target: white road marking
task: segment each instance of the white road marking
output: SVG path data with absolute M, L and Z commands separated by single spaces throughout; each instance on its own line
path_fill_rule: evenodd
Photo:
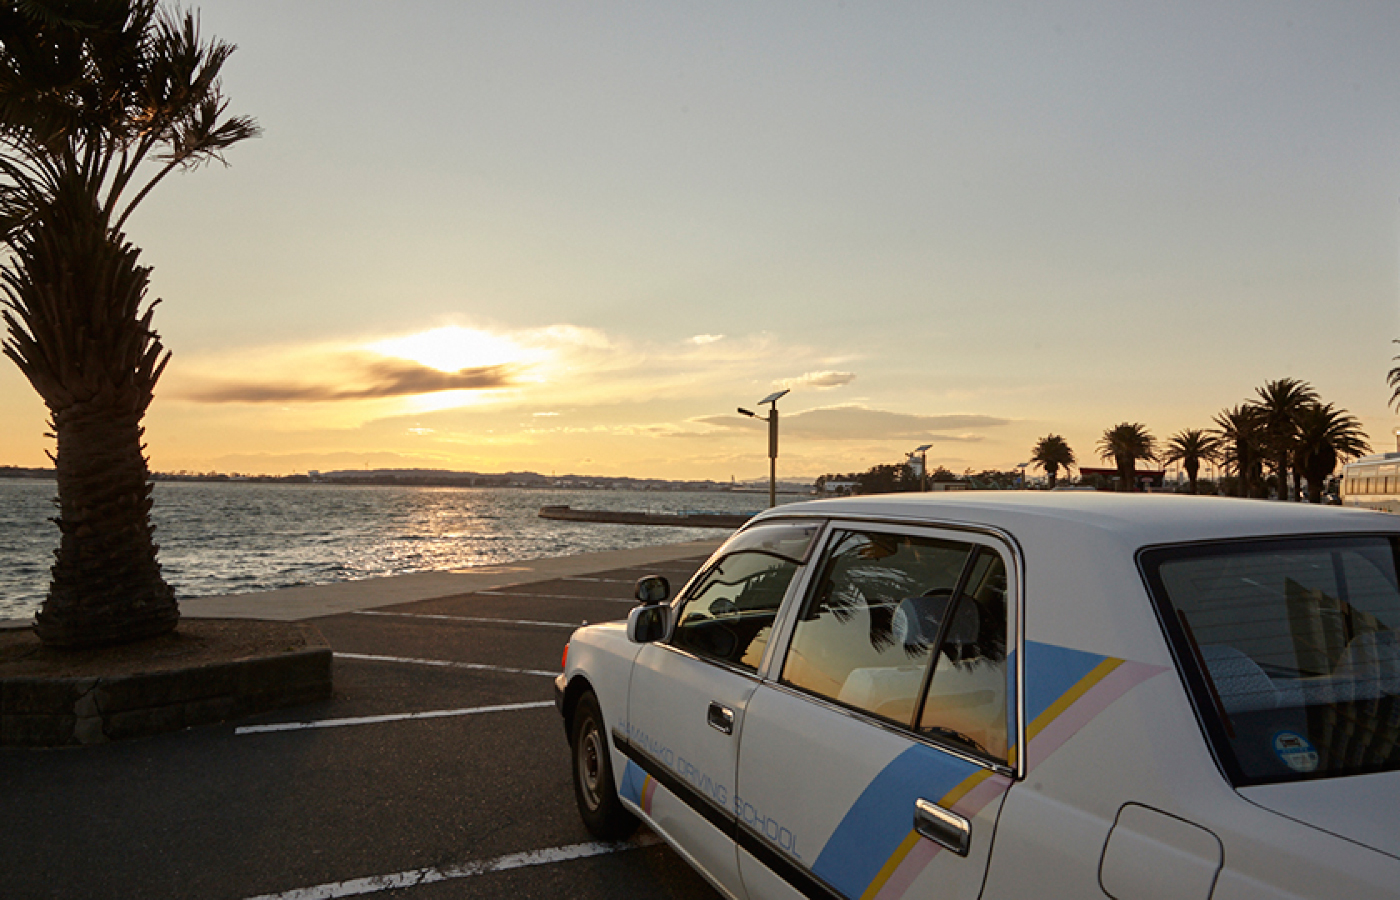
M 421 868 L 387 875 L 373 876 L 340 882 L 329 883 L 272 894 L 260 895 L 247 900 L 324 900 L 400 889 L 454 879 L 570 861 L 656 845 L 661 840 L 647 832 L 628 842 L 609 843 L 591 842 L 504 855 L 492 859 L 473 861 L 454 866 Z
M 239 735 L 302 730 L 350 726 L 420 719 L 427 719 L 534 709 L 554 706 L 553 700 L 449 710 L 442 710 L 363 717 L 319 720 L 239 727 L 235 729 L 235 735 Z
M 631 604 L 635 604 L 637 600 L 630 598 L 598 597 L 590 597 L 578 595 L 564 595 L 531 593 L 511 591 L 479 591 L 475 594 L 482 595 L 542 599 L 575 600 L 601 600 Z
M 579 623 L 568 623 L 531 620 L 518 620 L 488 617 L 480 617 L 440 614 L 435 614 L 392 612 L 375 610 L 356 610 L 353 614 L 372 616 L 386 616 L 441 620 L 549 627 L 566 628 L 573 629 L 579 627 Z
M 585 576 L 566 576 L 559 580 L 566 581 L 570 581 L 596 583 L 621 584 L 635 584 L 635 579 L 621 579 L 597 577 Z
M 394 657 L 390 656 L 336 652 L 333 657 L 362 661 L 389 662 L 447 668 L 453 668 L 535 675 L 553 678 L 558 676 L 559 672 L 444 660 Z

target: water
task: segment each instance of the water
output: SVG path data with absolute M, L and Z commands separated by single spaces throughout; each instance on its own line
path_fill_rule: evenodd
M 566 522 L 538 518 L 538 509 L 545 505 L 636 511 L 752 513 L 766 505 L 765 495 L 712 492 L 566 491 L 493 488 L 438 488 L 280 484 L 163 482 L 155 484 L 153 517 L 164 575 L 179 597 L 222 595 L 434 570 L 450 570 L 522 560 L 723 537 L 717 529 Z M 44 480 L 0 479 L 0 618 L 27 618 L 37 609 L 46 592 L 58 531 L 53 524 L 55 484 Z

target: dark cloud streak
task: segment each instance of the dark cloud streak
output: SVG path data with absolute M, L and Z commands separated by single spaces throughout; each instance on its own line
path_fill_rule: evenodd
M 514 383 L 512 365 L 498 365 L 468 368 L 453 372 L 445 372 L 413 362 L 393 360 L 372 362 L 361 366 L 358 374 L 347 379 L 357 383 L 352 386 L 317 383 L 285 384 L 249 382 L 231 382 L 193 391 L 188 395 L 195 401 L 208 403 L 259 403 L 330 402 L 416 395 L 458 390 L 486 390 L 507 387 Z
M 856 406 L 840 406 L 781 415 L 781 428 L 784 435 L 820 440 L 890 440 L 979 441 L 981 436 L 937 434 L 941 432 L 999 427 L 1010 423 L 1007 419 L 983 415 L 967 414 L 930 416 L 901 413 Z M 734 416 L 714 416 L 698 420 L 710 425 L 732 428 L 764 427 L 760 423 Z

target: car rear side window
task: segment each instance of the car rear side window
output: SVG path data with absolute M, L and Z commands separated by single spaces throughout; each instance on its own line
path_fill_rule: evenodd
M 1235 543 L 1150 550 L 1142 553 L 1143 568 L 1210 741 L 1231 780 L 1239 786 L 1390 770 L 1400 767 L 1400 589 L 1396 541 L 1389 537 L 1343 536 Z
M 795 627 L 781 676 L 784 683 L 881 718 L 930 735 L 997 759 L 1006 758 L 1005 571 L 997 553 L 970 543 L 854 529 L 836 533 L 822 573 Z

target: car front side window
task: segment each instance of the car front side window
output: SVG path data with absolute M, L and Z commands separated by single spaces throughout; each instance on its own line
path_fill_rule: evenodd
M 701 657 L 721 661 L 754 672 L 762 658 L 778 609 L 798 565 L 794 561 L 759 551 L 738 552 L 724 558 L 709 570 L 700 584 L 682 601 L 672 639 L 674 645 Z

